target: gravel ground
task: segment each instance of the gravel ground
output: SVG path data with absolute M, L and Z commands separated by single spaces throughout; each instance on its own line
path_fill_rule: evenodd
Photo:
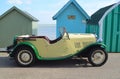
M 120 53 L 111 53 L 109 54 L 109 58 L 106 64 L 101 67 L 91 67 L 91 65 L 90 64 L 86 64 L 86 61 L 84 60 L 72 60 L 56 61 L 40 61 L 36 63 L 33 67 L 24 68 L 22 67 L 18 67 L 15 62 L 15 61 L 10 59 L 7 54 L 1 53 L 0 54 L 0 79 L 120 79 Z

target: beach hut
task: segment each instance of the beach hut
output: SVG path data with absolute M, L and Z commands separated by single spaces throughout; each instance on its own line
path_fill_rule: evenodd
M 60 34 L 59 30 L 60 28 L 61 27 L 65 27 L 69 33 L 85 33 L 86 31 L 86 20 L 89 19 L 89 16 L 82 8 L 76 1 L 77 0 L 69 0 L 57 13 L 53 16 L 53 20 L 56 20 L 56 32 L 57 38 Z
M 37 19 L 28 13 L 21 10 L 14 6 L 13 7 L 0 16 L 0 48 L 2 48 L 7 47 L 7 46 L 12 44 L 13 40 L 13 38 L 15 35 L 19 35 L 28 34 L 33 35 L 31 34 L 36 35 L 37 33 L 38 19 Z
M 103 44 L 104 42 L 107 46 L 107 51 L 110 52 L 120 52 L 120 2 L 113 4 L 102 8 L 100 9 L 92 15 L 90 20 L 88 22 L 87 33 L 95 33 L 97 34 L 99 39 L 97 40 L 99 41 L 103 41 Z

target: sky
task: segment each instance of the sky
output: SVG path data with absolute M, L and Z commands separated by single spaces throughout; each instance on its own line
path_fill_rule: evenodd
M 52 21 L 52 17 L 66 4 L 69 0 L 0 0 L 0 15 L 1 15 L 6 11 L 12 7 L 15 6 L 24 11 L 26 11 L 31 14 L 38 19 L 40 24 L 54 24 L 57 22 L 53 20 Z M 120 0 L 76 0 L 83 9 L 87 12 L 89 16 L 91 15 L 99 9 L 106 6 L 119 2 Z

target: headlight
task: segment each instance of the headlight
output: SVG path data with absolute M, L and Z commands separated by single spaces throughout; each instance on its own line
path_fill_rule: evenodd
M 96 39 L 97 42 L 98 38 L 98 37 L 95 33 L 94 35 Z

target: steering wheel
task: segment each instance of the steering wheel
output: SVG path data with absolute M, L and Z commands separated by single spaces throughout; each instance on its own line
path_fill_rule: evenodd
M 64 35 L 70 40 L 68 32 L 67 32 L 65 27 L 61 27 L 60 30 L 60 34 L 61 32 L 62 37 L 64 37 Z

